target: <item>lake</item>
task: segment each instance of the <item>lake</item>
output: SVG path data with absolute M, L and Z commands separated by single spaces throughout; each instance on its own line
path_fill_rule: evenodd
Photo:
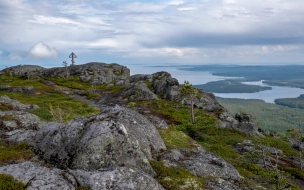
M 177 70 L 182 67 L 176 68 L 178 67 L 145 67 L 132 65 L 127 67 L 131 69 L 131 75 L 136 74 L 152 74 L 156 72 L 163 71 L 167 71 L 182 84 L 186 80 L 187 80 L 194 85 L 201 84 L 205 84 L 212 81 L 217 81 L 226 79 L 228 77 L 222 77 L 213 75 L 209 72 L 203 71 L 193 71 Z M 304 89 L 287 87 L 271 86 L 273 90 L 269 90 L 253 93 L 214 93 L 215 96 L 225 98 L 229 98 L 252 99 L 260 99 L 273 104 L 275 99 L 284 98 L 295 98 L 299 96 L 304 93 Z M 268 86 L 259 81 L 254 82 L 243 82 L 244 84 L 253 85 Z

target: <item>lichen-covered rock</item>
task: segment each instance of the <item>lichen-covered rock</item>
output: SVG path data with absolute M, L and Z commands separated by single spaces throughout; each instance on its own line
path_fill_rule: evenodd
M 38 116 L 35 115 L 27 112 L 21 111 L 0 111 L 0 130 L 5 131 L 10 131 L 18 129 L 38 130 L 42 128 L 44 126 L 44 122 L 41 121 Z
M 68 70 L 69 75 L 77 76 L 79 77 L 81 81 L 87 82 L 91 84 L 108 84 L 113 83 L 118 86 L 125 85 L 129 85 L 130 71 L 127 67 L 116 64 L 115 63 L 111 64 L 101 63 L 96 62 L 92 62 L 87 64 L 70 66 L 67 68 Z M 62 77 L 66 77 L 67 73 L 67 72 L 66 68 L 62 67 L 57 67 L 59 68 L 55 68 L 47 69 L 43 70 L 42 75 L 43 76 L 55 78 Z
M 242 189 L 237 186 L 233 184 L 228 181 L 226 181 L 222 179 L 219 178 L 215 180 L 209 180 L 205 182 L 206 186 L 210 189 L 215 190 L 240 190 Z M 250 190 L 250 188 L 246 188 L 244 189 Z
M 178 166 L 183 167 L 189 171 L 194 175 L 200 177 L 206 177 L 208 176 L 220 178 L 227 180 L 234 181 L 240 181 L 240 176 L 238 172 L 232 165 L 221 158 L 211 153 L 205 151 L 201 149 L 196 150 L 192 150 L 184 148 L 172 150 L 167 153 L 162 158 L 166 166 L 171 167 L 176 167 Z
M 236 114 L 235 118 L 238 122 L 238 123 L 235 127 L 235 129 L 240 131 L 250 136 L 253 135 L 264 136 L 260 133 L 260 129 L 259 128 L 254 121 L 251 115 L 247 114 Z
M 153 74 L 152 75 L 154 80 L 153 82 L 153 86 L 155 93 L 160 94 L 165 94 L 169 87 L 174 86 L 179 86 L 179 83 L 177 79 L 171 77 L 171 74 L 170 74 L 166 72 L 158 72 Z
M 69 170 L 74 175 L 81 186 L 87 187 L 92 190 L 108 189 L 117 190 L 165 190 L 155 179 L 148 175 L 138 170 L 125 167 L 116 167 L 109 169 L 103 169 L 96 171 L 91 171 L 93 172 L 88 171 L 78 170 Z
M 40 72 L 46 69 L 40 66 L 34 65 L 17 65 L 19 66 L 15 66 L 7 68 L 1 71 L 4 73 L 8 73 L 11 76 L 16 76 L 20 77 L 31 78 L 31 77 L 40 75 Z
M 128 87 L 121 92 L 121 96 L 124 97 L 128 97 L 129 100 L 158 100 L 158 99 L 157 95 L 150 91 L 150 90 L 144 82 L 141 81 L 136 83 L 131 83 Z
M 118 106 L 103 108 L 103 113 L 99 115 L 86 118 L 81 118 L 71 121 L 65 125 L 57 123 L 49 123 L 37 133 L 33 141 L 29 142 L 35 152 L 48 162 L 56 166 L 63 168 L 81 169 L 93 171 L 104 167 L 117 166 L 122 166 L 135 167 L 150 174 L 154 173 L 149 161 L 154 153 L 158 153 L 167 150 L 160 136 L 155 128 L 146 118 L 135 111 L 130 109 Z
M 130 82 L 132 83 L 136 82 L 134 83 L 141 81 L 145 81 L 152 82 L 153 80 L 153 76 L 150 74 L 135 74 L 137 75 L 132 75 L 130 78 Z
M 59 169 L 53 168 L 52 169 L 40 166 L 36 163 L 30 162 L 23 162 L 25 163 L 7 165 L 2 167 L 0 167 L 0 173 L 11 175 L 17 180 L 22 182 L 27 185 L 26 186 L 26 190 L 46 189 L 51 189 L 56 190 L 54 189 L 70 190 L 77 189 L 66 179 L 68 178 L 64 176 L 69 176 L 69 179 L 74 179 L 75 181 L 74 177 L 67 173 Z
M 28 142 L 32 140 L 35 137 L 37 130 L 32 130 L 19 129 L 15 130 L 6 132 L 2 132 L 0 136 L 0 139 L 7 141 L 11 143 L 15 143 Z
M 158 128 L 163 129 L 167 129 L 168 127 L 168 125 L 165 120 L 162 119 L 158 117 L 152 115 L 148 117 L 148 118 L 153 125 Z

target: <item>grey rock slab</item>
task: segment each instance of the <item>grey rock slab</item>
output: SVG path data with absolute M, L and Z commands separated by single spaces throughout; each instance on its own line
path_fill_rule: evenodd
M 152 116 L 149 116 L 148 118 L 153 125 L 158 128 L 163 129 L 167 129 L 168 127 L 168 125 L 165 120 L 162 119 L 158 117 L 154 116 L 150 115 Z
M 209 180 L 205 182 L 206 186 L 211 189 L 214 190 L 240 190 L 242 189 L 237 186 L 229 182 L 219 178 L 220 179 L 214 180 Z
M 10 127 L 5 127 L 7 123 L 5 125 L 5 118 L 9 117 L 15 119 L 12 121 L 15 121 L 17 125 L 17 127 L 16 128 L 21 129 L 21 128 L 26 129 L 37 130 L 41 129 L 44 125 L 45 123 L 40 120 L 39 117 L 33 114 L 27 112 L 21 111 L 0 111 L 0 119 L 3 119 L 4 121 L 0 122 L 2 125 L 0 126 L 0 130 L 1 128 L 9 131 L 10 130 L 14 130 L 15 128 Z M 14 125 L 13 123 L 12 125 Z
M 18 129 L 19 130 L 15 130 L 3 133 L 2 135 L 4 139 L 5 140 L 11 143 L 17 143 L 26 142 L 30 142 L 35 136 L 37 132 L 36 130 L 32 130 Z
M 192 150 L 184 148 L 182 149 L 176 149 L 170 151 L 161 158 L 168 167 L 177 165 L 178 166 L 183 167 L 189 171 L 194 175 L 200 177 L 206 177 L 208 176 L 220 178 L 227 180 L 236 181 L 240 180 L 240 176 L 238 172 L 232 165 L 221 158 L 211 153 L 205 151 L 201 149 L 197 150 Z
M 69 176 L 70 180 L 72 180 L 73 176 L 59 169 L 42 167 L 36 163 L 30 162 L 23 162 L 25 163 L 7 165 L 2 167 L 0 167 L 0 173 L 11 175 L 17 180 L 22 182 L 27 185 L 27 190 L 34 190 L 41 189 L 56 190 L 60 189 L 65 190 L 71 190 L 75 189 L 75 186 L 74 186 L 67 180 L 65 176 Z
M 150 90 L 144 82 L 141 81 L 136 83 L 131 83 L 127 88 L 122 91 L 120 95 L 123 97 L 128 96 L 130 100 L 158 100 L 158 99 L 157 95 L 150 91 Z
M 70 171 L 77 179 L 78 183 L 82 186 L 87 187 L 92 190 L 108 189 L 117 190 L 165 190 L 154 178 L 147 174 L 135 169 L 124 167 L 116 167 L 109 169 L 103 169 L 96 171 L 71 170 Z

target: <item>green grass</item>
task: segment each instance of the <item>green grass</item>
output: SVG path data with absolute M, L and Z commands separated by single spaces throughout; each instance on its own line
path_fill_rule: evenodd
M 4 174 L 0 174 L 0 190 L 23 190 L 25 189 L 25 185 L 21 182 L 19 182 L 13 179 L 13 177 L 9 175 Z
M 65 95 L 55 91 L 52 93 L 44 93 L 36 95 L 31 95 L 19 93 L 5 92 L 1 91 L 0 95 L 6 95 L 13 99 L 15 99 L 25 104 L 37 104 L 40 108 L 36 110 L 32 110 L 31 112 L 39 117 L 45 121 L 51 121 L 54 119 L 50 111 L 50 106 L 61 109 L 63 113 L 64 120 L 65 122 L 72 119 L 82 116 L 87 116 L 91 114 L 96 114 L 100 111 L 98 109 L 91 106 L 86 103 L 75 100 L 66 96 Z
M 178 131 L 174 125 L 171 125 L 167 128 L 169 129 L 158 129 L 158 131 L 162 138 L 167 148 L 168 149 L 187 148 L 191 148 L 191 142 L 193 142 L 193 140 L 188 136 L 184 133 L 180 131 Z
M 7 143 L 0 141 L 0 166 L 2 166 L 8 164 L 12 162 L 21 161 L 23 161 L 29 158 L 35 154 L 29 149 L 28 144 L 24 142 L 20 144 L 14 145 L 8 145 Z

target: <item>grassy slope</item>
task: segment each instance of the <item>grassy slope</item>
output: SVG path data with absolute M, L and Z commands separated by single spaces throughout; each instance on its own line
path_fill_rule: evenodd
M 142 108 L 150 110 L 152 114 L 162 117 L 172 125 L 167 129 L 158 129 L 168 149 L 183 148 L 194 148 L 199 144 L 209 151 L 213 152 L 235 166 L 240 173 L 244 177 L 239 186 L 252 186 L 262 185 L 273 189 L 272 178 L 264 168 L 251 163 L 243 156 L 236 153 L 231 147 L 240 142 L 246 139 L 254 140 L 238 132 L 228 129 L 218 129 L 216 118 L 200 110 L 195 109 L 196 115 L 194 124 L 189 124 L 189 108 L 178 103 L 161 100 L 143 101 L 134 102 L 133 109 Z M 3 80 L 0 83 L 13 86 L 30 85 L 34 86 L 38 90 L 36 95 L 28 96 L 18 93 L 12 93 L 0 92 L 0 93 L 9 95 L 11 98 L 15 98 L 24 103 L 34 103 L 42 107 L 40 111 L 50 112 L 49 104 L 57 105 L 64 110 L 69 110 L 73 113 L 71 118 L 86 114 L 96 113 L 95 109 L 84 103 L 69 98 L 65 95 L 53 90 L 53 88 L 44 84 L 43 81 L 28 81 L 15 78 L 10 82 Z M 157 179 L 162 185 L 168 189 L 204 189 L 204 181 L 210 178 L 203 179 L 192 176 L 189 172 L 182 168 L 171 169 L 164 166 L 162 162 L 156 160 L 151 163 L 158 175 Z M 11 160 L 19 160 L 21 155 L 25 154 L 27 156 L 32 154 L 28 148 L 20 149 L 19 146 L 24 147 L 24 143 L 16 147 L 12 147 L 6 144 L 1 144 L 5 148 L 0 150 L 0 155 L 11 155 Z M 291 149 L 287 142 L 281 139 L 277 139 L 272 137 L 267 137 L 268 143 L 275 147 L 280 149 L 287 155 L 292 156 L 296 156 L 297 152 Z M 60 80 L 56 79 L 56 84 L 68 88 L 81 89 L 86 90 L 92 87 L 90 85 L 82 83 L 76 79 L 69 81 Z M 282 168 L 291 173 L 297 178 L 302 179 L 302 172 L 295 168 Z M 45 120 L 51 120 L 54 118 L 45 118 L 45 114 L 41 115 L 37 114 Z M 113 93 L 118 91 L 122 88 L 112 88 Z M 101 91 L 106 86 L 97 86 Z M 298 189 L 294 186 L 293 189 Z
M 231 148 L 244 140 L 250 140 L 255 141 L 255 137 L 248 137 L 241 133 L 230 129 L 221 129 L 217 128 L 217 119 L 199 110 L 195 109 L 196 115 L 194 124 L 189 124 L 189 108 L 173 102 L 169 102 L 162 100 L 157 101 L 144 101 L 136 102 L 134 109 L 139 108 L 148 108 L 155 114 L 174 124 L 171 124 L 168 129 L 159 129 L 160 134 L 168 149 L 183 148 L 195 148 L 199 144 L 207 150 L 216 154 L 235 166 L 239 172 L 244 178 L 240 181 L 240 186 L 248 186 L 253 187 L 261 185 L 270 189 L 274 188 L 273 179 L 274 177 L 262 167 L 252 163 L 246 159 L 243 155 L 240 155 Z M 168 189 L 177 189 L 177 187 L 186 186 L 186 189 L 191 189 L 195 185 L 197 189 L 201 188 L 204 189 L 204 181 L 209 178 L 199 179 L 180 168 L 173 170 L 164 166 L 161 161 L 153 161 L 152 164 L 158 174 L 157 180 Z M 269 145 L 277 148 L 283 151 L 286 156 L 297 156 L 297 152 L 291 148 L 287 141 L 268 136 L 265 142 Z M 282 171 L 288 170 L 292 175 L 302 179 L 298 173 L 300 171 L 294 167 L 292 172 L 287 168 L 283 168 Z M 292 189 L 300 189 L 296 186 L 292 185 Z

